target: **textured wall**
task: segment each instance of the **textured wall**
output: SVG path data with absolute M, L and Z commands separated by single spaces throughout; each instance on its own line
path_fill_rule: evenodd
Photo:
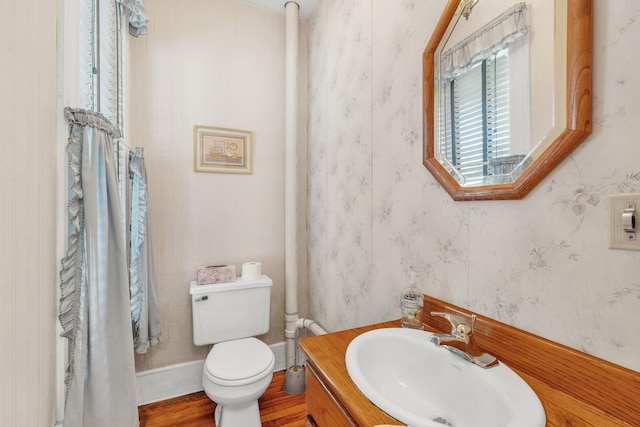
M 594 133 L 523 201 L 453 202 L 422 165 L 422 82 L 421 55 L 446 1 L 422 1 L 324 0 L 309 21 L 309 102 L 308 249 L 312 315 L 331 331 L 399 317 L 396 299 L 406 283 L 409 266 L 419 272 L 419 285 L 425 292 L 515 326 L 638 371 L 640 367 L 640 334 L 630 333 L 637 318 L 640 295 L 640 253 L 608 249 L 608 194 L 640 191 L 640 146 L 636 142 L 640 81 L 636 71 L 640 64 L 637 42 L 640 38 L 640 1 L 594 2 Z
M 0 142 L 0 245 L 0 325 L 2 341 L 0 348 L 0 417 L 2 425 L 21 426 L 52 426 L 55 422 L 56 259 L 56 125 L 56 30 L 57 2 L 39 0 L 30 2 L 0 2 L 0 124 L 2 135 Z
M 263 339 L 268 343 L 284 341 L 284 70 L 285 21 L 284 16 L 233 0 L 172 0 L 147 2 L 150 19 L 149 34 L 131 42 L 131 144 L 144 146 L 149 179 L 150 207 L 165 342 L 137 360 L 137 370 L 143 370 L 206 357 L 208 348 L 193 346 L 189 282 L 195 279 L 197 266 L 226 263 L 240 265 L 247 261 L 262 261 L 264 272 L 273 278 L 270 331 Z M 250 130 L 254 132 L 254 174 L 246 175 L 193 172 L 193 128 L 195 124 Z M 244 309 L 240 300 L 237 309 L 242 313 Z

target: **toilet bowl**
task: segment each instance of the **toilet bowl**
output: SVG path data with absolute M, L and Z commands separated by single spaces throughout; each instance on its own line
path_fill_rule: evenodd
M 214 344 L 207 357 L 203 371 L 203 387 L 206 394 L 216 404 L 215 419 L 216 427 L 261 427 L 258 399 L 267 389 L 272 379 L 275 357 L 272 351 L 266 344 L 254 337 L 268 332 L 271 279 L 264 275 L 259 280 L 247 280 L 241 279 L 229 284 L 199 285 L 195 282 L 191 283 L 190 292 L 192 299 L 194 334 L 194 344 L 199 345 Z
M 214 346 L 207 357 L 203 374 L 203 385 L 205 392 L 210 399 L 217 403 L 215 418 L 216 426 L 223 427 L 261 427 L 258 399 L 267 389 L 272 379 L 275 360 L 273 353 L 269 347 L 261 341 L 254 338 L 246 338 L 238 340 L 219 343 Z

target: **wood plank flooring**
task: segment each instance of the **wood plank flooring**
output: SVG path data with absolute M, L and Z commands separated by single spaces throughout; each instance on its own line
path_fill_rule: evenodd
M 215 427 L 213 414 L 216 405 L 202 392 L 138 407 L 141 427 Z M 274 372 L 273 380 L 265 393 L 259 400 L 261 419 L 263 427 L 305 427 L 306 406 L 305 401 L 305 393 L 297 395 L 288 395 L 282 389 L 285 371 Z

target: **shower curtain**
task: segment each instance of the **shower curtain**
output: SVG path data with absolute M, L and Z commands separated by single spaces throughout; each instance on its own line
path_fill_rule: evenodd
M 151 251 L 151 237 L 148 232 L 149 226 L 148 199 L 146 169 L 143 154 L 143 148 L 137 147 L 131 154 L 129 165 L 129 176 L 132 181 L 132 191 L 131 202 L 132 206 L 131 223 L 131 258 L 129 270 L 130 274 L 131 314 L 133 325 L 133 332 L 135 351 L 140 354 L 146 353 L 148 348 L 162 341 L 162 334 L 159 303 L 155 281 L 153 259 Z
M 70 226 L 67 251 L 62 261 L 61 280 L 60 318 L 64 337 L 68 338 L 68 366 L 65 379 L 65 402 L 64 427 L 126 427 L 139 425 L 138 419 L 131 314 L 125 238 L 122 232 L 122 218 L 112 140 L 120 135 L 118 129 L 99 113 L 78 109 L 65 108 L 65 116 L 70 126 L 68 150 L 71 181 L 69 211 Z

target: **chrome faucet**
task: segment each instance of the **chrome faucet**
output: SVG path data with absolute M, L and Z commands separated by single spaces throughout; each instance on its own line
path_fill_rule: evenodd
M 434 334 L 429 337 L 429 341 L 438 346 L 444 347 L 456 354 L 473 363 L 484 368 L 488 368 L 498 364 L 498 360 L 493 356 L 480 350 L 475 341 L 474 332 L 474 326 L 476 319 L 476 315 L 472 313 L 470 325 L 467 321 L 466 317 L 460 314 L 456 314 L 444 312 L 431 312 L 431 316 L 438 316 L 443 317 L 451 323 L 452 329 L 450 334 Z

